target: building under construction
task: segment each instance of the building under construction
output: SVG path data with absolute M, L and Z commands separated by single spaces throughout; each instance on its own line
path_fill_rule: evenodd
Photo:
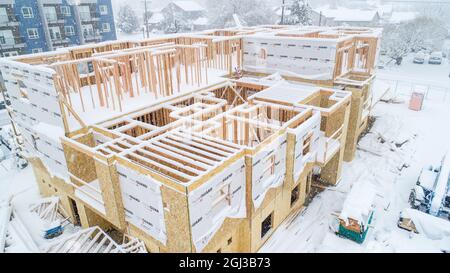
M 380 30 L 369 28 L 335 28 L 284 26 L 259 26 L 248 28 L 217 29 L 198 33 L 169 35 L 138 41 L 120 41 L 63 49 L 49 53 L 0 59 L 0 68 L 5 87 L 4 94 L 11 102 L 10 113 L 22 152 L 32 164 L 40 191 L 45 196 L 58 195 L 71 221 L 84 227 L 98 226 L 142 239 L 150 252 L 256 252 L 284 220 L 304 206 L 314 183 L 334 185 L 340 181 L 342 162 L 354 159 L 358 137 L 367 126 L 372 103 L 372 86 L 379 49 Z

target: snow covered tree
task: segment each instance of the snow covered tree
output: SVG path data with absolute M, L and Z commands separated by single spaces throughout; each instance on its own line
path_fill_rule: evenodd
M 120 8 L 117 20 L 117 26 L 121 31 L 129 34 L 134 32 L 135 31 L 139 28 L 139 21 L 137 16 L 133 10 L 129 5 L 125 5 L 121 7 Z
M 214 27 L 219 28 L 236 26 L 233 16 L 233 14 L 236 14 L 241 22 L 249 26 L 265 24 L 275 24 L 275 13 L 268 5 L 266 0 L 208 0 L 207 5 L 208 15 L 210 24 Z
M 163 31 L 166 33 L 174 33 L 190 31 L 192 27 L 190 22 L 188 18 L 186 18 L 180 13 L 173 9 L 173 6 L 170 6 L 166 9 L 165 9 L 163 13 L 164 17 L 162 24 Z
M 427 17 L 420 17 L 410 21 L 395 25 L 389 25 L 384 28 L 382 43 L 382 47 L 388 57 L 398 65 L 400 65 L 403 58 L 412 52 L 417 52 L 423 50 L 440 50 L 446 37 L 448 32 L 439 20 Z
M 287 8 L 290 12 L 290 13 L 286 18 L 284 21 L 284 24 L 295 25 L 312 25 L 312 21 L 311 14 L 312 9 L 308 2 L 305 0 L 293 0 L 292 2 Z

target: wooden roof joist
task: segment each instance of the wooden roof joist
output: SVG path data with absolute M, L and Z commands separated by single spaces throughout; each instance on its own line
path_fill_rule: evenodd
M 173 135 L 171 135 L 167 138 L 181 143 L 187 144 L 198 149 L 202 150 L 220 157 L 225 157 L 231 154 L 231 152 L 225 151 L 221 149 L 216 148 L 212 146 L 197 140 L 190 140 L 185 138 L 181 136 Z
M 193 154 L 201 156 L 214 161 L 218 162 L 222 159 L 216 154 L 210 153 L 204 150 L 188 145 L 185 144 L 181 142 L 175 141 L 171 139 L 162 139 L 157 141 L 159 142 L 157 143 L 161 143 L 172 146 L 172 147 L 183 150 L 187 152 L 193 153 Z
M 270 129 L 274 131 L 282 129 L 281 128 L 281 126 L 276 125 L 256 120 L 257 121 L 250 119 L 244 118 L 232 115 L 225 115 L 226 118 L 249 124 L 260 127 L 264 127 L 268 129 Z
M 151 160 L 159 163 L 176 170 L 187 174 L 191 176 L 197 176 L 204 170 L 200 168 L 195 168 L 191 166 L 187 165 L 184 164 L 178 161 L 171 159 L 170 157 L 162 156 L 158 153 L 151 150 L 151 148 L 146 147 L 142 147 L 142 148 L 134 150 L 133 153 L 136 153 L 150 159 Z
M 242 147 L 225 141 L 208 136 L 204 136 L 199 134 L 192 134 L 188 131 L 184 131 L 172 130 L 151 140 L 145 141 L 119 153 L 119 157 L 124 157 L 137 164 L 178 182 L 185 183 L 191 181 L 216 167 L 221 163 L 242 151 Z M 106 147 L 111 148 L 111 146 Z
M 154 147 L 158 147 L 162 148 L 167 152 L 170 154 L 179 155 L 183 156 L 185 158 L 189 158 L 206 166 L 206 165 L 211 166 L 215 165 L 219 161 L 196 155 L 198 154 L 191 153 L 181 149 L 176 148 L 175 146 L 171 146 L 166 144 L 162 142 L 155 142 L 151 144 Z
M 211 137 L 205 134 L 202 134 L 189 131 L 188 133 L 195 136 L 208 140 L 215 143 L 221 144 L 221 145 L 236 149 L 237 150 L 239 150 L 243 148 L 243 146 L 233 143 L 229 142 L 216 138 Z M 181 132 L 184 132 L 182 129 Z
M 184 137 L 188 139 L 192 139 L 194 141 L 199 143 L 203 143 L 215 149 L 223 151 L 227 153 L 232 153 L 236 152 L 236 149 L 234 149 L 228 146 L 218 144 L 218 143 L 211 141 L 208 140 L 201 137 L 198 137 L 191 134 L 181 133 L 183 132 L 177 132 L 176 134 L 181 137 Z
M 184 183 L 192 181 L 196 178 L 210 170 L 217 165 L 208 165 L 200 163 L 199 160 L 190 160 L 190 158 L 197 158 L 192 154 L 190 154 L 181 160 L 177 157 L 176 153 L 168 153 L 171 156 L 167 156 L 167 152 L 161 149 L 156 148 L 159 144 L 157 145 L 150 145 L 144 149 L 136 150 L 136 151 L 125 155 L 125 157 L 131 160 L 141 166 L 143 166 L 162 175 L 178 182 Z M 161 155 L 155 152 L 164 151 L 165 155 Z M 201 158 L 202 161 L 205 161 L 205 158 Z
M 137 152 L 133 152 L 125 155 L 124 157 L 129 159 L 136 163 L 162 175 L 169 178 L 183 183 L 188 182 L 194 179 L 194 176 L 187 174 L 154 161 L 147 157 L 142 155 Z
M 208 169 L 210 167 L 214 165 L 214 163 L 211 163 L 207 164 L 202 162 L 205 161 L 209 161 L 203 159 L 203 160 L 199 157 L 197 157 L 197 159 L 201 159 L 196 161 L 196 155 L 192 156 L 193 155 L 187 156 L 187 154 L 182 151 L 178 150 L 177 152 L 173 152 L 173 150 L 171 149 L 164 148 L 163 149 L 164 145 L 160 144 L 160 146 L 157 145 L 153 143 L 148 145 L 144 148 L 155 152 L 158 152 L 171 159 L 178 160 L 184 164 L 185 164 L 192 167 L 199 168 L 204 171 Z M 194 160 L 195 164 L 192 163 L 192 160 Z

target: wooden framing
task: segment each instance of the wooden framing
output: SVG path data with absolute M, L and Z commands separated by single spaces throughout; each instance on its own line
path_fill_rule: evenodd
M 286 26 L 260 26 L 240 29 L 220 29 L 191 34 L 178 34 L 132 42 L 122 41 L 71 48 L 61 52 L 14 58 L 15 62 L 21 62 L 54 72 L 49 85 L 53 84 L 58 95 L 65 135 L 60 138 L 67 164 L 68 179 L 52 178 L 39 159 L 33 161 L 39 177 L 43 177 L 58 189 L 62 199 L 75 201 L 83 215 L 83 226 L 106 223 L 119 230 L 143 240 L 149 250 L 161 252 L 211 252 L 224 250 L 246 252 L 256 252 L 282 221 L 302 207 L 309 191 L 312 169 L 314 165 L 321 169 L 321 179 L 334 184 L 339 181 L 349 129 L 360 132 L 371 100 L 370 89 L 377 54 L 378 38 L 376 30 L 343 28 L 297 30 Z M 336 65 L 331 81 L 311 80 L 307 82 L 323 86 L 312 92 L 299 85 L 292 87 L 293 92 L 305 94 L 297 101 L 288 101 L 281 97 L 264 97 L 264 93 L 278 83 L 263 73 L 234 73 L 243 63 L 243 36 L 266 33 L 285 38 L 335 39 L 339 41 L 336 50 Z M 241 161 L 244 167 L 245 215 L 236 218 L 226 217 L 204 247 L 198 248 L 191 217 L 191 204 L 193 194 L 216 182 L 218 177 Z M 163 219 L 165 240 L 156 237 L 131 220 L 125 208 L 126 193 L 122 190 L 123 176 L 117 166 L 157 186 L 162 205 L 158 210 Z M 253 191 L 259 187 L 255 179 L 268 174 L 273 175 L 281 163 L 280 183 L 264 189 L 261 202 L 256 204 Z M 230 184 L 217 189 L 220 195 L 211 206 L 231 206 Z M 261 238 L 261 222 L 271 216 L 272 230 Z M 108 113 L 102 121 L 90 122 L 86 116 Z M 294 173 L 299 164 L 296 154 L 304 157 L 300 174 Z M 292 203 L 291 194 L 294 189 L 299 192 L 298 203 Z M 150 101 L 138 107 L 128 107 L 137 100 Z M 355 96 L 360 100 L 356 110 L 352 109 Z M 261 170 L 256 168 L 259 159 L 265 163 Z M 344 91 L 329 87 L 344 84 Z M 306 81 L 298 78 L 283 77 L 287 80 Z M 77 130 L 73 130 L 73 120 L 78 124 Z M 360 115 L 350 114 L 361 109 Z

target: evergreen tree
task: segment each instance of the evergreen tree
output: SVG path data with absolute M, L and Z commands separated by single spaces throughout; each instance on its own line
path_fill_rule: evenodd
M 117 26 L 121 31 L 129 34 L 134 32 L 135 31 L 139 28 L 139 21 L 137 16 L 133 10 L 129 5 L 125 5 L 125 6 L 120 7 L 117 20 Z
M 311 11 L 312 11 L 311 7 L 306 0 L 293 0 L 291 4 L 287 7 L 290 12 L 285 21 L 285 24 L 296 25 L 300 24 L 301 25 L 312 25 Z

